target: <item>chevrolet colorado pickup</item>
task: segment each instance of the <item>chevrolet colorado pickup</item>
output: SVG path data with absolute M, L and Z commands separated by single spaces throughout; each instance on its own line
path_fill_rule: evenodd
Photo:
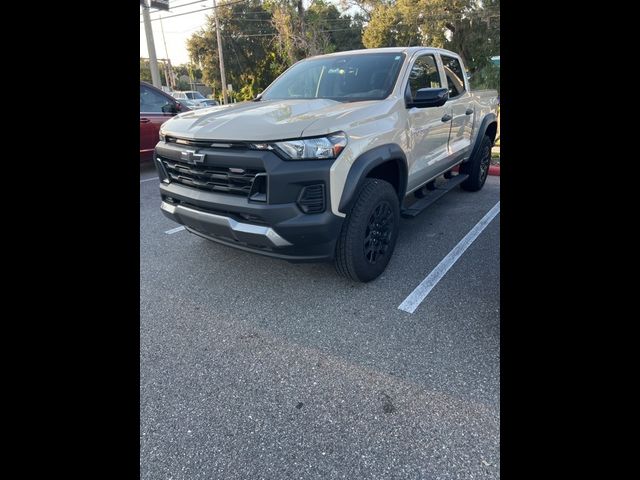
M 161 211 L 169 218 L 185 226 L 189 232 L 232 247 L 290 261 L 333 260 L 339 273 L 353 280 L 365 282 L 375 279 L 384 271 L 394 250 L 401 216 L 413 216 L 455 185 L 472 192 L 483 187 L 489 169 L 491 149 L 497 130 L 495 91 L 471 92 L 461 57 L 447 50 L 422 47 L 359 50 L 312 57 L 295 63 L 252 101 L 206 108 L 179 114 L 162 125 L 154 159 L 160 177 Z M 434 181 L 444 174 L 444 188 Z M 458 175 L 451 172 L 458 165 Z

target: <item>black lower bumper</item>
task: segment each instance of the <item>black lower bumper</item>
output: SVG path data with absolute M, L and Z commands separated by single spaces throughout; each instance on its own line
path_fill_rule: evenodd
M 270 175 L 270 170 L 276 173 L 269 178 L 269 199 L 277 199 L 278 203 L 250 201 L 246 196 L 205 190 L 167 181 L 159 165 L 161 179 L 160 188 L 162 200 L 161 210 L 167 217 L 184 226 L 191 232 L 208 239 L 239 249 L 294 262 L 324 261 L 333 259 L 336 242 L 344 219 L 331 213 L 328 185 L 330 163 L 306 162 L 313 165 L 302 165 L 297 162 L 275 161 L 271 159 L 265 165 L 265 171 Z M 319 213 L 303 213 L 297 201 L 298 193 L 307 184 L 324 183 L 327 198 L 325 211 Z M 300 174 L 296 174 L 296 169 L 304 169 Z

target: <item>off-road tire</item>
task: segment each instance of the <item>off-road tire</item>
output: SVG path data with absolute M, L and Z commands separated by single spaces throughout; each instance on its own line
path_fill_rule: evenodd
M 359 192 L 358 196 L 343 223 L 336 247 L 335 264 L 338 273 L 354 281 L 363 282 L 368 282 L 378 277 L 385 269 L 393 253 L 398 234 L 400 216 L 398 196 L 391 184 L 379 179 L 366 179 Z
M 486 181 L 491 161 L 491 155 L 492 141 L 489 136 L 483 135 L 482 139 L 479 139 L 480 145 L 474 156 L 468 162 L 460 164 L 460 173 L 470 175 L 465 181 L 461 183 L 461 188 L 467 191 L 477 191 L 481 189 Z

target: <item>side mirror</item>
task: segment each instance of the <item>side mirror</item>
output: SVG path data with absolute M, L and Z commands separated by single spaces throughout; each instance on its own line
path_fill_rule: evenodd
M 444 88 L 424 88 L 417 90 L 415 97 L 407 104 L 407 108 L 417 107 L 415 108 L 437 107 L 445 104 L 449 97 L 448 89 Z
M 164 113 L 173 114 L 177 114 L 181 108 L 180 104 L 171 102 L 162 106 L 162 112 Z
M 252 101 L 256 101 L 254 102 L 260 101 L 262 96 L 263 92 L 258 93 L 255 97 L 255 98 L 252 99 Z

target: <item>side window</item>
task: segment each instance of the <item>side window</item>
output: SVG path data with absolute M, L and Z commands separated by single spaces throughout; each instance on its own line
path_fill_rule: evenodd
M 168 98 L 144 86 L 140 86 L 140 112 L 151 113 L 163 113 L 163 107 L 172 103 Z
M 457 58 L 441 55 L 444 69 L 447 80 L 449 91 L 449 98 L 454 98 L 464 93 L 465 89 L 464 76 L 461 65 Z
M 424 88 L 441 88 L 441 82 L 437 66 L 433 55 L 426 55 L 418 58 L 415 62 L 409 75 L 408 86 L 406 87 L 410 90 L 411 98 L 415 97 L 417 90 Z

